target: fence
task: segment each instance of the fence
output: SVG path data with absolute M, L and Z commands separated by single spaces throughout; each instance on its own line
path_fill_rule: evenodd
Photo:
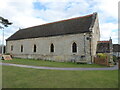
M 97 64 L 108 66 L 109 66 L 109 62 L 108 57 L 104 58 L 96 57 L 94 57 L 94 63 Z

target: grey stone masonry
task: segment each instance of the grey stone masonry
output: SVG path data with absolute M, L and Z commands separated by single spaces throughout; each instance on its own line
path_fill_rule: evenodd
M 100 39 L 100 33 L 99 28 L 98 17 L 96 13 L 95 16 L 93 15 L 95 19 L 93 20 L 92 21 L 91 25 L 89 29 L 90 30 L 84 30 L 89 32 L 79 33 L 68 34 L 53 36 L 43 37 L 31 38 L 27 38 L 15 40 L 7 40 L 6 45 L 7 53 L 10 53 L 13 57 L 20 58 L 38 59 L 46 60 L 50 60 L 64 62 L 76 62 L 74 61 L 89 63 L 93 62 L 93 58 L 96 54 L 97 41 L 101 40 Z M 52 50 L 53 49 L 55 50 L 51 52 L 51 44 L 53 44 Z M 75 46 L 73 46 L 73 43 L 75 43 Z M 57 30 L 56 31 L 57 33 Z M 67 31 L 68 33 L 68 30 Z M 76 50 L 73 50 L 74 49 Z

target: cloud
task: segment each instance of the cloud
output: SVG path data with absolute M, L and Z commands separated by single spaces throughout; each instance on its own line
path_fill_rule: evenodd
M 101 40 L 108 40 L 110 36 L 115 39 L 114 40 L 113 43 L 117 43 L 117 27 L 118 7 L 118 1 L 120 0 L 1 0 L 0 3 L 1 3 L 0 8 L 1 15 L 0 13 L 0 15 L 8 19 L 13 22 L 13 25 L 5 29 L 5 39 L 7 38 L 15 32 L 20 28 L 24 28 L 42 24 L 49 22 L 52 22 L 60 20 L 67 19 L 72 17 L 76 17 L 85 15 L 90 14 L 94 12 L 98 12 L 100 25 L 101 35 Z M 0 36 L 3 35 L 1 34 L 2 32 L 0 31 Z M 35 5 L 37 4 L 38 6 L 36 7 Z M 0 38 L 1 41 L 1 37 Z
M 101 25 L 100 23 L 100 27 L 101 33 L 100 31 L 101 35 L 101 40 L 107 40 L 111 37 L 113 38 L 111 39 L 115 39 L 113 40 L 118 39 L 118 32 L 117 27 L 118 29 L 118 24 L 112 23 L 102 23 Z M 113 42 L 115 43 L 114 40 Z
M 92 0 L 97 3 L 96 8 L 97 9 L 101 11 L 103 15 L 104 14 L 106 16 L 110 16 L 116 18 L 117 20 L 118 16 L 118 4 L 119 0 Z
M 5 1 L 0 1 L 0 3 L 2 3 L 0 6 L 0 11 L 1 13 L 0 17 L 1 16 L 8 19 L 9 21 L 13 22 L 13 24 L 7 28 L 3 29 L 5 30 L 5 39 L 7 38 L 18 30 L 20 29 L 18 28 L 24 28 L 36 25 L 39 25 L 47 22 L 45 21 L 40 18 L 35 17 L 34 14 L 33 4 L 33 0 L 27 0 L 21 1 L 23 0 L 16 0 L 18 1 L 14 0 L 9 1 L 11 0 L 3 0 Z M 2 30 L 0 30 L 0 44 L 2 40 L 1 36 L 2 38 Z

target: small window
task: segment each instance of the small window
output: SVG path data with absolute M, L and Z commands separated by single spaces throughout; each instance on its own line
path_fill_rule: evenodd
M 23 45 L 21 45 L 21 52 L 23 52 Z
M 50 52 L 54 52 L 54 45 L 52 43 L 50 47 Z
M 33 53 L 34 52 L 36 52 L 36 45 L 34 45 Z
M 75 53 L 77 52 L 77 44 L 74 42 L 72 45 L 72 52 Z
M 11 51 L 13 51 L 13 45 L 11 45 Z

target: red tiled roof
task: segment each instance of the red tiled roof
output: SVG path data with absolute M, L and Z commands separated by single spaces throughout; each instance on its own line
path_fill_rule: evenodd
M 98 43 L 109 43 L 111 41 L 98 41 Z

